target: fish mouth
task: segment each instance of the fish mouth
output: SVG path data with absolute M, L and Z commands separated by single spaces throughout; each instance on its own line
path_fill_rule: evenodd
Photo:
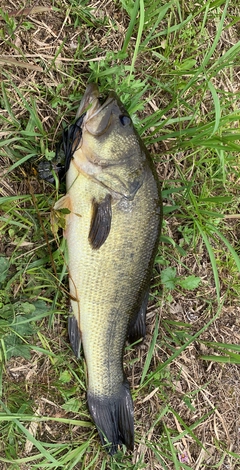
M 117 99 L 116 94 L 112 91 L 106 96 L 101 95 L 98 88 L 97 84 L 91 82 L 87 87 L 82 99 L 78 110 L 76 116 L 77 119 L 85 113 L 86 113 L 83 120 L 83 124 L 82 128 L 87 130 L 91 134 L 95 136 L 99 136 L 105 133 L 109 126 L 111 121 L 111 117 L 113 110 L 117 103 Z

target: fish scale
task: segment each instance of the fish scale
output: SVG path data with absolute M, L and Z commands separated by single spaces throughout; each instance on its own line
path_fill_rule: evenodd
M 78 273 L 74 274 L 75 282 L 78 286 L 78 295 L 80 307 L 80 326 L 85 357 L 88 367 L 88 388 L 91 393 L 106 396 L 114 389 L 116 390 L 123 380 L 122 362 L 122 352 L 126 337 L 127 327 L 131 318 L 129 314 L 135 305 L 137 296 L 148 276 L 148 267 L 155 241 L 157 232 L 155 220 L 156 206 L 149 194 L 147 179 L 136 197 L 137 201 L 133 201 L 137 212 L 141 208 L 143 195 L 148 202 L 146 206 L 147 220 L 145 212 L 139 213 L 134 217 L 132 211 L 128 212 L 119 210 L 116 203 L 113 209 L 111 233 L 102 247 L 97 251 L 92 250 L 88 241 L 88 237 L 91 220 L 91 213 L 90 209 L 92 197 L 103 197 L 107 191 L 88 178 L 79 174 L 69 191 L 73 204 L 72 211 L 82 217 L 71 215 L 72 219 L 67 232 L 69 258 L 73 260 L 69 265 L 69 273 L 76 272 L 78 265 L 83 267 Z M 105 358 L 101 353 L 108 348 L 114 356 L 110 369 L 106 364 Z M 109 339 L 109 315 L 116 328 L 115 334 Z M 144 250 L 141 250 L 137 242 L 139 236 L 143 241 Z M 121 232 L 127 228 L 128 234 L 123 242 Z M 76 238 L 80 241 L 80 250 L 76 252 Z M 122 305 L 122 296 L 124 292 L 125 306 L 124 311 Z M 111 285 L 115 286 L 114 290 L 110 290 L 109 278 L 111 275 Z M 76 310 L 75 302 L 71 300 L 73 312 Z M 74 295 L 74 288 L 70 291 Z M 82 194 L 88 195 L 85 199 Z M 105 312 L 110 311 L 110 315 Z

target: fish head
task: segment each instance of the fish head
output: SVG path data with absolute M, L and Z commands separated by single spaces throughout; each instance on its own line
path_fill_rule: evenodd
M 132 123 L 130 116 L 114 91 L 112 90 L 104 101 L 101 98 L 100 93 L 96 84 L 90 84 L 87 88 L 82 100 L 77 114 L 77 118 L 85 112 L 85 116 L 83 120 L 82 129 L 82 138 L 80 143 L 80 147 L 88 156 L 89 160 L 99 163 L 103 161 L 110 164 L 114 161 L 124 160 L 136 152 L 139 145 L 138 141 L 138 137 Z
M 114 91 L 112 91 L 108 94 L 107 98 L 103 100 L 96 84 L 88 85 L 77 113 L 77 118 L 84 114 L 82 125 L 82 135 L 77 150 L 73 156 L 75 165 L 82 171 L 95 178 L 104 185 L 113 189 L 115 186 L 115 191 L 128 198 L 133 198 L 135 193 L 142 183 L 143 179 L 144 164 L 146 157 L 141 140 L 135 130 L 130 117 L 123 105 Z

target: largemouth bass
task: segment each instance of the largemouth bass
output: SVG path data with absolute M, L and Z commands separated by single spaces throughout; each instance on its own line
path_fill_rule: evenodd
M 130 449 L 134 447 L 134 429 L 133 406 L 129 385 L 123 372 L 123 355 L 124 347 L 127 337 L 131 342 L 145 336 L 145 319 L 151 274 L 161 226 L 161 200 L 158 180 L 150 157 L 133 126 L 130 117 L 114 92 L 110 92 L 106 100 L 102 103 L 97 85 L 91 84 L 87 88 L 80 105 L 77 115 L 79 126 L 70 142 L 65 142 L 66 157 L 69 166 L 66 176 L 67 194 L 55 204 L 55 210 L 67 208 L 65 235 L 67 241 L 70 297 L 72 312 L 69 317 L 69 337 L 74 352 L 78 358 L 82 342 L 87 368 L 87 398 L 89 410 L 99 432 L 101 440 L 111 455 L 115 453 L 119 445 L 124 444 Z

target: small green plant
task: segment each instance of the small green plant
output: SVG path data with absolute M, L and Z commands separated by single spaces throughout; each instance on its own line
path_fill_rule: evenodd
M 9 15 L 7 11 L 6 11 L 2 8 L 0 8 L 0 17 L 4 22 L 4 26 L 5 26 L 4 30 L 2 29 L 0 29 L 0 34 L 2 39 L 4 40 L 5 38 L 5 34 L 6 34 L 10 37 L 11 37 L 16 29 L 17 25 L 17 24 L 14 18 Z
M 201 278 L 191 275 L 184 278 L 176 276 L 176 268 L 173 268 L 169 267 L 161 271 L 161 280 L 162 284 L 166 289 L 170 290 L 174 289 L 178 286 L 184 289 L 188 290 L 192 290 L 196 289 L 199 285 L 201 281 Z
M 0 353 L 1 355 L 1 361 L 5 360 L 6 361 L 15 356 L 20 356 L 30 360 L 31 356 L 30 351 L 34 346 L 28 343 L 29 338 L 36 332 L 35 322 L 44 316 L 45 318 L 48 308 L 44 301 L 37 301 L 33 303 L 19 301 L 13 304 L 11 303 L 2 306 L 0 314 L 0 325 L 1 347 Z
M 200 356 L 202 360 L 229 364 L 240 364 L 240 346 L 235 344 L 231 344 L 215 342 L 211 342 L 201 341 L 201 343 L 209 347 L 214 349 L 219 354 L 206 355 L 202 355 Z

